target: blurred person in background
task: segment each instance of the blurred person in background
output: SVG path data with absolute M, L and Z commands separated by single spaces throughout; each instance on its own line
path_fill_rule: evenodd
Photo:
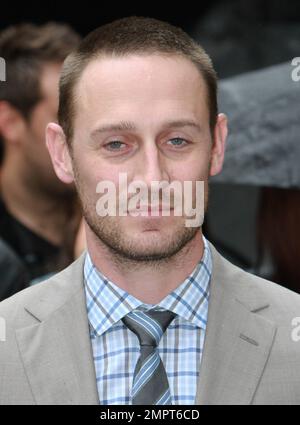
M 1 275 L 0 296 L 0 301 L 8 297 L 25 288 L 28 281 L 29 280 L 28 273 L 22 261 L 8 245 L 0 237 L 0 271 Z
M 262 187 L 257 219 L 258 261 L 256 272 L 262 276 L 288 288 L 293 291 L 300 293 L 300 271 L 299 267 L 300 239 L 300 228 L 299 224 L 300 210 L 300 189 L 289 189 L 270 187 Z
M 1 167 L 0 224 L 0 235 L 22 261 L 28 274 L 26 278 L 30 284 L 37 282 L 68 265 L 74 258 L 74 243 L 81 216 L 74 186 L 62 183 L 55 175 L 45 143 L 45 126 L 51 120 L 57 121 L 58 99 L 58 85 L 61 67 L 66 56 L 78 45 L 80 38 L 68 25 L 52 22 L 39 26 L 27 23 L 9 27 L 0 33 L 0 56 L 6 60 L 6 81 L 0 83 L 0 141 L 4 152 Z

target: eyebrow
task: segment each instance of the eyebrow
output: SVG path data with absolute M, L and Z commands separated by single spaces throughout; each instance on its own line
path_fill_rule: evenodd
M 117 123 L 105 124 L 91 132 L 92 137 L 98 134 L 114 131 L 136 131 L 137 129 L 136 125 L 132 122 L 122 121 Z M 165 129 L 171 128 L 192 127 L 196 129 L 197 131 L 201 131 L 201 126 L 197 122 L 190 120 L 177 120 L 173 121 L 166 122 L 161 126 Z

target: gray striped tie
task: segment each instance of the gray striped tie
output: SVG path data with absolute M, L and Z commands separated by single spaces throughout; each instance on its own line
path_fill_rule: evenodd
M 136 365 L 133 378 L 132 395 L 132 404 L 137 405 L 162 405 L 171 404 L 171 397 L 168 380 L 164 366 L 158 352 L 157 346 L 163 334 L 176 315 L 176 314 L 170 311 L 158 311 L 152 310 L 145 312 L 135 310 L 126 315 L 122 320 L 129 329 L 137 335 L 140 343 L 140 356 Z

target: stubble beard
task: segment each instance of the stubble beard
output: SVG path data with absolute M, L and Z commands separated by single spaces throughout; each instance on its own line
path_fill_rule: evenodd
M 181 253 L 187 254 L 189 242 L 193 240 L 199 232 L 201 225 L 194 227 L 186 227 L 184 223 L 184 217 L 181 217 L 180 223 L 172 234 L 167 234 L 163 241 L 159 237 L 148 235 L 141 238 L 132 238 L 128 235 L 119 222 L 123 217 L 100 217 L 96 211 L 96 204 L 95 200 L 87 199 L 86 192 L 82 186 L 78 170 L 75 170 L 75 183 L 82 208 L 83 215 L 87 224 L 91 230 L 98 244 L 108 252 L 115 263 L 132 267 L 145 265 L 157 267 L 162 266 L 169 262 L 173 261 L 176 256 L 179 257 Z M 205 185 L 205 198 L 204 213 L 207 209 L 208 199 L 208 182 Z M 157 238 L 149 247 L 149 242 L 150 237 Z
M 177 255 L 179 261 L 180 253 L 187 255 L 188 244 L 195 238 L 201 227 L 202 226 L 192 227 L 186 227 L 183 219 L 172 233 L 167 233 L 164 239 L 157 237 L 146 232 L 143 237 L 139 238 L 138 237 L 132 238 L 123 228 L 118 221 L 119 217 L 100 217 L 97 215 L 95 205 L 81 198 L 83 213 L 84 217 L 98 244 L 108 252 L 115 263 L 119 265 L 142 266 L 153 266 L 157 267 L 162 266 L 174 260 Z M 150 247 L 148 241 L 153 237 Z M 90 213 L 95 210 L 95 214 Z
M 143 240 L 135 238 L 131 238 L 126 232 L 121 229 L 116 220 L 113 220 L 109 217 L 98 217 L 95 221 L 95 217 L 90 215 L 88 211 L 84 211 L 84 216 L 88 225 L 99 241 L 103 245 L 121 262 L 152 263 L 166 262 L 180 252 L 196 235 L 200 227 L 185 227 L 184 225 L 176 230 L 173 234 L 167 234 L 163 241 L 158 237 L 147 234 L 144 235 Z M 152 241 L 149 247 L 149 239 L 157 239 Z

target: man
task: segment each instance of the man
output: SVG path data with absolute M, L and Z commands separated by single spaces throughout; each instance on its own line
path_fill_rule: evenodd
M 50 273 L 56 272 L 70 264 L 73 259 L 68 252 L 67 239 L 76 232 L 72 227 L 78 226 L 79 212 L 76 203 L 77 196 L 73 187 L 60 181 L 55 174 L 45 142 L 45 129 L 48 122 L 57 120 L 58 98 L 58 84 L 61 67 L 65 57 L 79 44 L 79 37 L 67 24 L 49 23 L 40 26 L 29 24 L 22 24 L 6 28 L 0 35 L 0 56 L 6 60 L 6 81 L 0 83 L 0 132 L 1 142 L 4 148 L 4 155 L 1 170 L 0 235 L 15 252 L 28 272 L 28 281 L 37 280 Z
M 116 21 L 99 28 L 86 37 L 77 50 L 65 61 L 60 83 L 59 123 L 50 123 L 47 128 L 47 143 L 57 176 L 66 183 L 75 182 L 84 211 L 87 251 L 67 269 L 39 285 L 25 290 L 0 305 L 0 315 L 6 322 L 6 341 L 0 344 L 0 399 L 2 403 L 49 404 L 253 404 L 299 403 L 300 398 L 300 348 L 295 320 L 300 310 L 300 297 L 285 288 L 246 273 L 225 260 L 203 236 L 201 230 L 202 219 L 195 227 L 186 225 L 187 214 L 176 215 L 174 198 L 168 215 L 164 215 L 165 202 L 159 198 L 158 216 L 153 214 L 149 205 L 140 198 L 135 207 L 129 207 L 133 197 L 128 196 L 127 214 L 101 215 L 99 204 L 100 183 L 109 182 L 123 194 L 119 175 L 126 174 L 128 185 L 141 180 L 149 189 L 154 182 L 204 182 L 206 209 L 208 177 L 221 171 L 227 130 L 226 116 L 217 113 L 215 74 L 208 55 L 180 29 L 153 19 L 131 17 Z M 193 190 L 193 206 L 197 200 L 198 191 Z

